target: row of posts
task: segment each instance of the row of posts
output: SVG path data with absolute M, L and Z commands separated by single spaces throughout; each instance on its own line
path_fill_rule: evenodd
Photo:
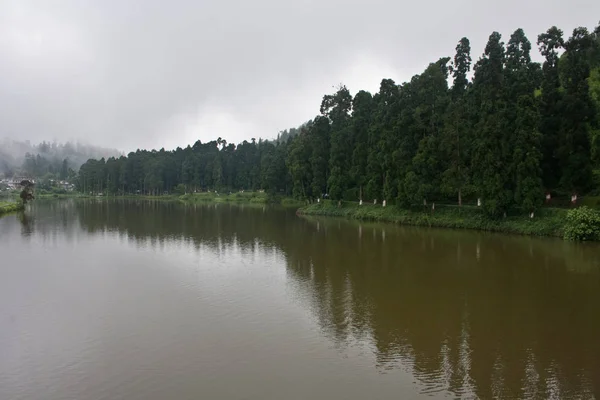
M 577 200 L 577 196 L 578 195 L 574 194 L 571 197 L 571 202 L 572 204 L 576 204 Z M 477 198 L 477 207 L 481 207 L 482 203 L 481 198 Z M 546 196 L 546 202 L 549 202 L 551 199 L 551 194 L 547 193 Z M 423 201 L 423 205 L 427 207 L 427 201 L 425 198 Z M 382 207 L 386 207 L 386 200 L 383 200 L 382 205 Z M 431 208 L 433 212 L 435 209 L 435 203 L 432 203 L 432 207 Z M 377 205 L 377 199 L 373 199 L 373 205 Z M 530 218 L 534 218 L 534 212 L 530 212 Z M 363 201 L 364 200 L 360 199 L 359 204 L 361 206 L 363 205 Z M 318 198 L 316 202 L 320 203 L 320 198 Z M 339 206 L 340 202 L 338 202 Z

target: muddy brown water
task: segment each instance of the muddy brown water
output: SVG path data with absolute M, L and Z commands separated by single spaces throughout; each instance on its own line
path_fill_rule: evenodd
M 575 244 L 557 240 L 450 230 L 423 229 L 331 219 L 300 218 L 291 210 L 255 206 L 203 205 L 128 200 L 36 201 L 25 213 L 0 217 L 0 400 L 292 399 L 529 398 L 600 398 L 600 245 Z

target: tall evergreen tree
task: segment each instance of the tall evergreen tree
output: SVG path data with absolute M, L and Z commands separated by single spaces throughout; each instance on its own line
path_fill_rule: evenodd
M 328 117 L 331 122 L 331 131 L 330 152 L 329 167 L 330 171 L 328 181 L 329 194 L 331 198 L 338 200 L 342 199 L 346 190 L 348 189 L 350 181 L 349 171 L 352 151 L 350 117 L 352 106 L 352 97 L 346 86 L 340 86 L 335 94 L 324 96 L 320 110 L 322 115 Z
M 534 93 L 540 81 L 540 73 L 539 64 L 532 62 L 530 56 L 531 44 L 525 35 L 522 29 L 517 29 L 511 36 L 507 46 L 506 56 L 505 79 L 504 83 L 506 99 L 506 105 L 504 117 L 505 134 L 512 152 L 508 166 L 512 180 L 515 203 L 529 211 L 533 211 L 541 203 L 543 196 L 540 163 L 542 157 L 541 154 L 538 127 L 538 113 Z
M 310 145 L 308 135 L 305 131 L 297 135 L 291 142 L 288 149 L 288 155 L 286 159 L 286 166 L 289 171 L 293 185 L 292 192 L 295 198 L 312 198 L 312 192 L 310 183 L 312 179 L 311 169 L 309 160 L 310 156 Z
M 313 195 L 319 197 L 327 192 L 327 186 L 329 175 L 330 139 L 330 124 L 328 118 L 323 116 L 318 116 L 310 126 L 308 132 L 311 149 L 311 154 L 309 160 L 312 170 L 312 176 L 311 187 Z
M 536 105 L 532 96 L 524 95 L 519 97 L 517 105 L 518 107 L 515 125 L 515 136 L 513 154 L 513 168 L 515 183 L 514 195 L 516 204 L 528 211 L 533 211 L 542 203 L 543 195 L 540 163 L 542 156 L 540 149 L 540 136 L 537 128 L 539 121 Z
M 505 134 L 503 117 L 506 107 L 503 90 L 504 78 L 504 66 L 505 56 L 504 45 L 498 32 L 493 32 L 490 36 L 484 54 L 475 66 L 475 72 L 473 88 L 476 101 L 478 105 L 477 116 L 475 145 L 473 156 L 472 169 L 478 195 L 482 198 L 483 208 L 488 215 L 494 217 L 500 216 L 508 210 L 513 198 L 513 194 L 511 190 L 510 161 L 509 157 L 511 153 L 510 142 Z
M 449 102 L 448 83 L 448 66 L 449 58 L 442 58 L 435 63 L 431 63 L 425 71 L 417 80 L 417 101 L 419 105 L 415 109 L 415 132 L 419 138 L 418 150 L 412 160 L 412 171 L 414 175 L 410 175 L 411 183 L 417 182 L 416 191 L 412 191 L 413 203 L 416 199 L 432 200 L 439 194 L 442 172 L 440 148 L 441 133 L 443 129 L 445 112 Z
M 566 191 L 583 193 L 590 187 L 592 174 L 590 132 L 590 125 L 595 117 L 595 108 L 589 93 L 588 79 L 590 75 L 589 52 L 593 45 L 593 40 L 587 29 L 581 27 L 575 29 L 571 37 L 565 44 L 566 51 L 562 71 L 564 90 L 563 108 L 564 114 L 559 140 L 558 155 L 561 171 L 560 186 Z
M 350 172 L 352 181 L 359 191 L 358 195 L 359 199 L 363 200 L 363 192 L 368 181 L 367 173 L 369 149 L 369 130 L 371 122 L 373 99 L 372 95 L 368 92 L 364 91 L 359 91 L 353 99 L 352 130 L 354 147 L 352 155 L 352 164 Z
M 449 107 L 445 123 L 444 134 L 442 140 L 442 148 L 444 152 L 444 160 L 446 167 L 442 175 L 441 188 L 444 193 L 457 196 L 458 206 L 462 205 L 462 197 L 465 189 L 469 187 L 470 179 L 469 161 L 472 127 L 470 122 L 468 111 L 467 91 L 469 82 L 467 76 L 471 67 L 470 42 L 466 37 L 461 39 L 456 47 L 456 52 L 451 70 L 453 78 L 453 85 L 451 91 L 452 102 Z
M 380 89 L 373 99 L 373 112 L 368 136 L 369 150 L 367 160 L 367 198 L 381 200 L 395 198 L 397 193 L 396 182 L 397 176 L 402 173 L 397 167 L 395 160 L 400 149 L 399 142 L 401 135 L 397 130 L 397 123 L 399 108 L 399 88 L 392 79 L 383 79 L 380 85 Z
M 554 25 L 544 33 L 539 35 L 537 43 L 541 53 L 545 58 L 542 69 L 543 75 L 539 108 L 540 112 L 540 121 L 539 128 L 541 136 L 542 161 L 541 165 L 543 177 L 543 184 L 546 190 L 552 190 L 557 187 L 561 176 L 560 165 L 557 153 L 562 120 L 562 96 L 559 72 L 559 57 L 558 52 L 564 45 L 563 32 Z

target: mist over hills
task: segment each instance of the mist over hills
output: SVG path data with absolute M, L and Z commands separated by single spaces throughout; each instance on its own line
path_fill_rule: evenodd
M 122 153 L 116 149 L 110 149 L 87 144 L 68 142 L 63 143 L 57 142 L 44 142 L 37 144 L 31 144 L 29 140 L 19 141 L 5 138 L 0 141 L 0 176 L 10 177 L 17 176 L 40 177 L 49 173 L 64 176 L 69 170 L 78 171 L 81 165 L 89 159 L 96 159 L 120 156 Z

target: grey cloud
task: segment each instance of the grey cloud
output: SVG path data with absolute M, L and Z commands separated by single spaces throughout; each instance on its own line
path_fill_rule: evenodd
M 474 58 L 478 57 L 490 32 L 498 29 L 506 38 L 515 29 L 522 26 L 533 43 L 537 34 L 556 24 L 568 33 L 576 26 L 596 26 L 600 3 L 582 0 L 569 2 L 540 0 L 493 2 L 472 1 L 436 2 L 310 0 L 289 2 L 280 0 L 220 1 L 105 0 L 101 1 L 68 0 L 58 1 L 5 0 L 0 3 L 0 136 L 32 140 L 76 140 L 128 150 L 138 147 L 172 147 L 189 143 L 197 139 L 208 140 L 221 136 L 234 143 L 251 137 L 274 137 L 278 131 L 301 123 L 317 114 L 321 96 L 343 81 L 354 92 L 360 89 L 376 90 L 380 80 L 386 76 L 401 82 L 422 71 L 427 63 L 443 56 L 451 56 L 456 43 L 463 35 L 471 38 Z

